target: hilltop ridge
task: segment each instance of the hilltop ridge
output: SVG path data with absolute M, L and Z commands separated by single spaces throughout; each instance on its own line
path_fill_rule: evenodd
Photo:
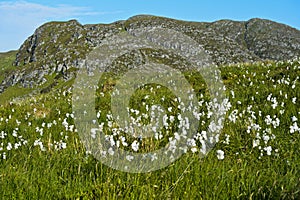
M 289 26 L 268 20 L 256 18 L 244 21 L 221 20 L 213 22 L 190 22 L 162 17 L 146 15 L 138 15 L 125 20 L 118 21 L 110 24 L 92 24 L 82 25 L 77 20 L 72 20 L 65 22 L 49 22 L 39 27 L 35 31 L 22 45 L 16 54 L 16 58 L 13 63 L 14 69 L 11 73 L 7 73 L 5 78 L 0 85 L 0 94 L 7 88 L 14 85 L 19 84 L 26 88 L 38 85 L 42 85 L 47 82 L 47 76 L 55 76 L 56 79 L 62 78 L 69 81 L 76 74 L 76 68 L 80 67 L 82 61 L 89 52 L 100 44 L 102 40 L 120 32 L 145 27 L 152 27 L 157 26 L 172 29 L 180 32 L 189 36 L 201 45 L 210 56 L 215 63 L 219 65 L 225 65 L 235 63 L 252 62 L 268 60 L 276 61 L 293 59 L 300 56 L 300 31 Z

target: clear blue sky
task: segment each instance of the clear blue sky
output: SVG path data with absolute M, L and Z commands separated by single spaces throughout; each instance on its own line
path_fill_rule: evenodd
M 48 21 L 60 21 L 72 19 L 76 19 L 83 24 L 90 23 L 108 23 L 119 20 L 128 18 L 134 15 L 141 14 L 149 14 L 162 16 L 191 21 L 205 21 L 209 22 L 221 19 L 246 20 L 256 17 L 268 19 L 287 24 L 300 30 L 300 0 L 203 0 L 88 0 L 86 1 L 82 0 L 78 1 L 74 0 L 32 0 L 12 1 L 0 0 L 0 52 L 2 52 L 14 49 L 18 49 L 25 39 L 32 34 L 37 27 Z

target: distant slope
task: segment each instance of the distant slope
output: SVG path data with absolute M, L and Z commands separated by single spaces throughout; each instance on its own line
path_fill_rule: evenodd
M 0 53 L 0 82 L 1 82 L 5 79 L 6 75 L 10 73 L 12 70 L 16 68 L 17 67 L 13 65 L 14 60 L 15 62 L 16 56 L 17 51 L 10 51 L 5 53 Z
M 0 86 L 0 94 L 8 87 L 18 84 L 26 88 L 35 86 L 40 88 L 44 85 L 56 85 L 55 80 L 70 80 L 74 75 L 81 62 L 92 49 L 100 44 L 103 39 L 123 31 L 128 31 L 142 27 L 149 27 L 158 26 L 176 30 L 188 35 L 200 44 L 212 58 L 215 63 L 219 65 L 268 60 L 289 60 L 300 56 L 300 31 L 286 25 L 263 19 L 252 19 L 245 22 L 226 20 L 222 20 L 210 23 L 202 22 L 189 22 L 155 16 L 139 15 L 130 18 L 125 21 L 120 21 L 110 24 L 82 25 L 75 20 L 64 22 L 50 22 L 43 25 L 36 30 L 23 44 L 19 50 L 14 61 L 15 69 L 14 73 L 7 73 L 2 78 Z M 51 80 L 52 82 L 47 84 Z

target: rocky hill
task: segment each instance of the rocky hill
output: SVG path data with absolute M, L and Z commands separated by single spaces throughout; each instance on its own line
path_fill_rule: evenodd
M 138 15 L 124 21 L 120 21 L 110 24 L 104 24 L 82 25 L 75 20 L 64 22 L 50 22 L 45 24 L 40 27 L 25 41 L 16 54 L 16 58 L 13 64 L 13 70 L 6 74 L 4 79 L 0 85 L 0 94 L 7 88 L 16 84 L 26 88 L 39 86 L 44 87 L 50 87 L 56 84 L 56 80 L 62 79 L 68 80 L 75 76 L 76 70 L 82 63 L 85 57 L 89 52 L 100 44 L 103 39 L 124 31 L 130 31 L 138 28 L 158 26 L 179 31 L 189 36 L 199 43 L 211 57 L 216 64 L 221 65 L 234 63 L 259 61 L 266 60 L 288 60 L 296 57 L 300 57 L 300 31 L 286 25 L 263 19 L 252 19 L 248 21 L 240 21 L 222 20 L 210 23 L 204 22 L 190 22 L 160 17 L 144 15 Z M 44 84 L 49 80 L 53 80 L 50 85 Z M 141 53 L 147 56 L 145 51 Z

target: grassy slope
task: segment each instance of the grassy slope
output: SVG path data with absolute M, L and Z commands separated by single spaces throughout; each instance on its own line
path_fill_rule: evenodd
M 18 70 L 18 67 L 14 66 L 13 63 L 16 57 L 16 55 L 17 51 L 11 51 L 4 53 L 0 53 L 0 82 L 2 82 L 5 78 L 8 75 L 12 73 L 16 70 Z M 4 104 L 14 98 L 23 96 L 31 92 L 33 90 L 26 88 L 27 89 L 22 88 L 17 85 L 13 87 L 11 87 L 6 90 L 1 94 L 0 103 L 0 104 Z
M 43 92 L 46 93 L 50 91 L 51 89 L 56 90 L 54 89 L 60 88 L 71 83 L 62 80 L 59 76 L 60 75 L 53 74 L 51 75 L 47 75 L 44 77 L 48 80 L 43 84 L 39 85 L 32 88 L 26 88 L 22 87 L 19 83 L 13 86 L 9 87 L 1 94 L 0 95 L 0 104 L 4 105 L 15 99 L 25 99 L 29 97 Z M 4 53 L 0 53 L 0 82 L 2 82 L 7 75 L 11 75 L 14 71 L 18 71 L 22 69 L 30 69 L 31 65 L 29 64 L 19 67 L 14 66 L 13 63 L 15 60 L 16 55 L 17 51 L 11 51 Z
M 71 125 L 73 120 L 67 113 L 71 113 L 71 94 L 65 92 L 70 85 L 61 88 L 51 93 L 39 95 L 9 104 L 1 105 L 0 110 L 0 132 L 7 133 L 0 141 L 3 144 L 0 157 L 0 196 L 4 198 L 57 199 L 68 198 L 93 199 L 118 199 L 122 198 L 133 199 L 265 199 L 295 199 L 300 198 L 300 165 L 299 146 L 300 132 L 290 133 L 291 117 L 296 116 L 300 121 L 299 107 L 300 83 L 296 78 L 300 76 L 299 62 L 293 63 L 261 64 L 221 67 L 222 75 L 232 107 L 228 115 L 236 108 L 241 115 L 235 123 L 231 121 L 227 117 L 220 141 L 216 146 L 205 158 L 201 159 L 195 154 L 189 153 L 165 169 L 145 174 L 131 174 L 114 170 L 102 164 L 91 156 L 86 155 L 85 150 L 76 133 L 70 130 L 66 130 L 62 123 L 65 118 Z M 265 144 L 261 139 L 261 148 L 272 146 L 273 150 L 269 157 L 265 151 L 253 146 L 253 141 L 256 137 L 257 132 L 263 133 L 268 127 L 276 137 Z M 280 125 L 274 128 L 263 121 L 267 115 L 276 116 L 280 119 Z M 247 128 L 251 123 L 251 110 L 257 118 L 254 122 L 262 127 L 262 131 L 256 131 L 252 129 L 247 134 Z M 271 106 L 273 103 L 266 99 L 270 93 L 276 97 L 279 104 L 274 110 Z M 225 152 L 225 160 L 218 160 L 215 153 L 219 148 Z M 54 150 L 60 141 L 67 142 L 67 149 Z M 6 150 L 9 142 L 14 145 L 19 142 L 23 145 L 16 149 Z M 46 150 L 42 152 L 39 145 L 34 146 L 34 141 L 40 138 Z M 230 136 L 230 143 L 225 145 L 225 134 Z M 289 85 L 285 84 L 278 84 L 278 80 L 289 81 Z M 292 97 L 297 97 L 296 103 L 292 103 Z M 37 131 L 37 127 L 44 130 L 42 134 Z M 284 114 L 279 114 L 281 110 L 285 110 Z M 18 136 L 13 136 L 14 129 Z M 234 98 L 230 90 L 235 92 Z M 6 159 L 1 159 L 5 153 Z M 28 144 L 23 144 L 25 139 Z M 52 127 L 46 127 L 51 123 Z M 276 154 L 275 149 L 280 150 Z
M 5 77 L 5 73 L 6 74 L 15 68 L 13 65 L 13 61 L 15 60 L 16 52 L 17 51 L 9 51 L 11 52 L 1 53 L 0 54 L 0 82 L 2 82 Z

